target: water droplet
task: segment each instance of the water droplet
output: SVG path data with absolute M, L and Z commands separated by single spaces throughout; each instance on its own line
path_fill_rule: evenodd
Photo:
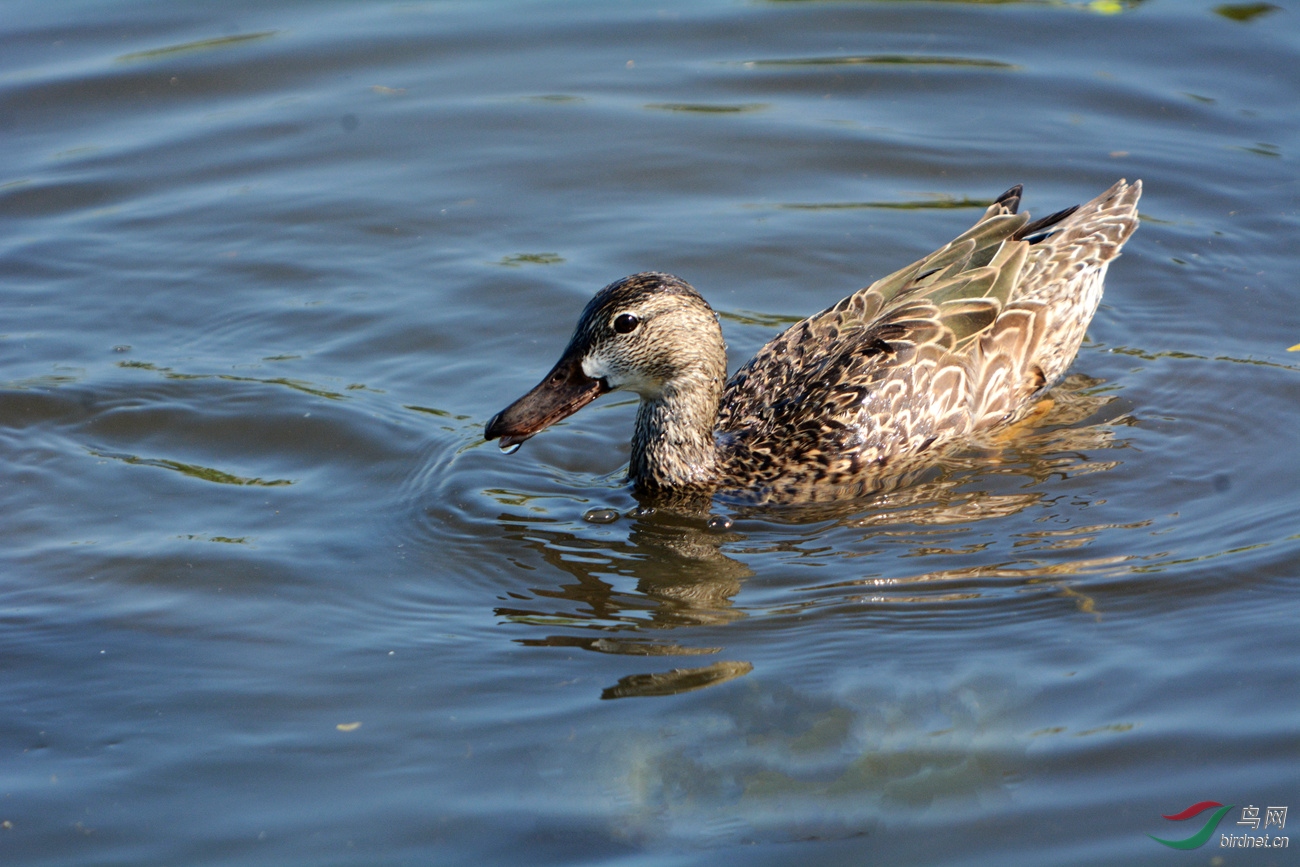
M 724 515 L 715 514 L 709 516 L 706 525 L 709 530 L 714 531 L 724 531 L 730 529 L 733 524 L 732 519 Z
M 508 443 L 503 441 L 499 447 L 502 452 L 506 454 L 512 454 L 517 451 L 518 451 L 522 444 L 521 442 L 516 442 Z
M 600 524 L 610 524 L 619 520 L 620 516 L 619 512 L 614 509 L 590 509 L 583 515 L 583 519 L 589 523 Z
M 628 511 L 624 516 L 630 519 L 644 518 L 652 516 L 656 513 L 655 507 L 639 506 Z

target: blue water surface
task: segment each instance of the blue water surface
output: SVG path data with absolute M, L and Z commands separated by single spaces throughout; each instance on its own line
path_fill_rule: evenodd
M 1300 20 L 1292 6 L 1202 0 L 966 2 L 281 2 L 200 4 L 9 1 L 0 25 L 0 708 L 0 862 L 25 865 L 822 864 L 970 865 L 1295 864 L 1290 850 L 1224 849 L 1245 805 L 1300 805 L 1296 685 L 1300 670 L 1300 324 L 1294 243 L 1300 231 Z M 733 370 L 782 328 L 945 243 L 1014 182 L 1038 215 L 1090 198 L 1121 177 L 1144 181 L 1143 224 L 1109 274 L 1106 298 L 1070 375 L 1032 426 L 946 461 L 907 489 L 818 510 L 717 508 L 731 528 L 665 512 L 592 524 L 585 512 L 638 507 L 623 479 L 635 402 L 614 394 L 506 456 L 482 440 L 483 423 L 549 369 L 594 290 L 635 270 L 668 270 L 694 283 L 721 314 Z M 1204 848 L 1178 852 L 1151 840 L 1187 838 L 1204 822 L 1162 819 L 1206 799 L 1235 806 Z

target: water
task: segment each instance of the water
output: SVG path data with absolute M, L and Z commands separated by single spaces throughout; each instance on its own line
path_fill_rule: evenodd
M 1297 805 L 1300 364 L 1295 275 L 1300 27 L 1294 8 L 1150 0 L 1144 3 L 920 3 L 888 2 L 5 4 L 0 26 L 0 294 L 0 508 L 0 851 L 6 864 L 941 864 L 1294 863 L 1288 851 L 1164 849 L 1147 835 L 1184 839 L 1202 822 L 1161 819 L 1203 799 L 1235 805 L 1219 830 L 1238 834 L 1241 805 Z M 622 484 L 634 403 L 610 396 L 508 456 L 480 439 L 484 422 L 548 370 L 591 292 L 633 270 L 667 269 L 693 282 L 722 314 L 734 368 L 786 324 L 927 252 L 968 226 L 986 200 L 1019 181 L 1035 214 L 1089 198 L 1121 176 L 1144 180 L 1143 225 L 1113 269 L 1088 342 L 1048 414 L 1004 444 L 957 457 L 906 490 L 820 512 L 715 508 L 715 521 L 642 508 Z

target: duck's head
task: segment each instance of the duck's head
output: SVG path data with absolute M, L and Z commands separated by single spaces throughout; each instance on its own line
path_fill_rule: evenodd
M 645 401 L 658 401 L 667 394 L 707 386 L 715 401 L 725 374 L 725 348 L 716 314 L 691 285 L 669 274 L 649 272 L 630 276 L 602 288 L 585 307 L 574 333 L 556 365 L 537 386 L 487 422 L 485 439 L 501 439 L 501 449 L 511 449 L 555 422 L 573 414 L 602 394 L 618 389 L 634 391 Z

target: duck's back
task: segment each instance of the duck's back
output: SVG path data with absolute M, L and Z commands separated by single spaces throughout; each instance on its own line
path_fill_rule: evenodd
M 1070 365 L 1100 300 L 1106 267 L 1135 229 L 1141 184 L 1120 182 L 1092 201 L 1033 223 L 1017 212 L 1020 187 L 1001 196 L 974 227 L 927 257 L 842 300 L 833 307 L 795 325 L 769 343 L 729 380 L 718 418 L 722 479 L 744 487 L 769 486 L 793 491 L 815 487 L 826 490 L 915 461 L 934 448 L 1016 420 L 1028 410 L 1036 394 L 1054 383 Z

